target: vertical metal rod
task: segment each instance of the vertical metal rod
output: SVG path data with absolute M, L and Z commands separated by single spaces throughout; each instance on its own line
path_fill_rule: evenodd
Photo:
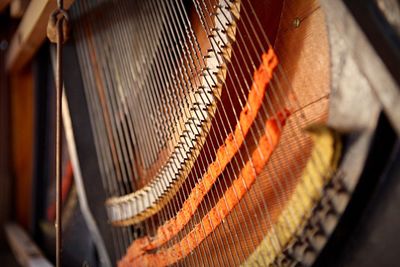
M 63 9 L 64 9 L 63 0 L 57 0 L 57 4 L 58 8 Z
M 62 118 L 61 114 L 62 102 L 62 90 L 63 86 L 62 75 L 62 49 L 63 37 L 62 28 L 63 20 L 57 20 L 57 42 L 56 55 L 57 59 L 56 74 L 56 137 L 55 150 L 56 182 L 56 221 L 55 225 L 56 235 L 56 266 L 61 267 L 62 236 L 62 214 L 62 202 L 61 195 L 62 191 L 61 174 L 61 167 L 62 145 L 61 136 Z

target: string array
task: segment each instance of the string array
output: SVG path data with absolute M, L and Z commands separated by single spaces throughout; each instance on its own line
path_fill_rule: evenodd
M 311 141 L 300 129 L 314 119 L 307 117 L 281 65 L 271 74 L 267 92 L 254 82 L 254 74 L 262 63 L 261 55 L 269 53 L 274 47 L 255 9 L 250 1 L 228 0 L 157 1 L 90 0 L 76 2 L 72 9 L 72 16 L 75 23 L 75 41 L 98 161 L 101 175 L 99 179 L 107 194 L 106 206 L 110 221 L 120 226 L 112 227 L 115 252 L 118 258 L 123 258 L 133 241 L 142 236 L 155 236 L 159 227 L 175 218 L 189 196 L 215 159 L 219 149 L 230 135 L 238 150 L 216 177 L 214 185 L 198 205 L 188 207 L 190 216 L 174 236 L 151 248 L 155 254 L 168 248 L 181 249 L 180 263 L 192 266 L 201 265 L 240 265 L 257 247 L 264 237 L 269 236 L 275 254 L 285 247 L 274 228 L 277 211 L 284 209 L 307 161 Z M 269 145 L 278 147 L 269 163 L 258 171 L 253 154 L 264 134 Z M 246 101 L 252 87 L 256 98 L 262 100 L 262 105 L 255 111 L 256 117 L 247 131 L 239 122 L 242 111 L 255 109 Z M 188 242 L 185 238 L 197 227 L 206 233 L 205 221 L 211 210 L 217 219 L 208 221 L 211 230 L 203 242 Z M 231 191 L 237 202 L 228 215 L 213 206 L 230 208 L 226 193 L 231 185 L 242 180 L 246 194 L 235 191 L 235 186 Z M 265 122 L 283 116 L 276 126 L 288 143 L 272 144 L 273 136 L 267 131 Z M 297 227 L 292 220 L 302 211 L 293 207 L 286 213 L 285 224 L 290 229 Z M 253 178 L 258 177 L 251 189 L 240 173 L 246 167 Z M 294 158 L 284 145 L 306 151 Z M 287 165 L 285 174 L 279 173 L 279 162 L 294 161 Z M 319 159 L 312 159 L 317 167 L 322 165 Z M 239 132 L 243 140 L 230 133 Z M 285 110 L 289 109 L 292 115 L 288 118 Z M 320 184 L 314 184 L 315 189 L 321 190 Z M 305 188 L 304 195 L 313 195 Z M 266 255 L 261 265 L 272 255 Z M 217 255 L 214 259 L 204 255 Z M 285 130 L 282 122 L 287 120 Z

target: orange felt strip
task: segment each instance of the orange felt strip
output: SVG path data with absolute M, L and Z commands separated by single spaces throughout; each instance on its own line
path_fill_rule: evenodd
M 154 249 L 162 245 L 167 242 L 181 230 L 190 220 L 203 199 L 212 186 L 242 145 L 245 138 L 253 122 L 257 115 L 262 103 L 268 84 L 272 78 L 273 72 L 279 62 L 272 48 L 269 48 L 268 52 L 262 55 L 262 63 L 253 76 L 253 83 L 248 95 L 248 99 L 246 104 L 239 117 L 239 121 L 235 128 L 234 132 L 229 134 L 225 140 L 224 144 L 217 150 L 216 158 L 209 166 L 207 171 L 199 182 L 191 192 L 188 198 L 184 203 L 177 215 L 158 228 L 156 237 L 145 237 L 135 240 L 128 249 L 128 254 L 131 259 L 135 258 L 145 253 L 145 251 Z
M 275 118 L 267 120 L 266 125 L 266 133 L 260 139 L 257 148 L 252 152 L 251 160 L 247 161 L 245 165 L 241 170 L 239 176 L 233 181 L 231 186 L 225 191 L 224 195 L 210 211 L 202 218 L 201 223 L 195 225 L 191 232 L 185 236 L 182 240 L 167 249 L 163 249 L 154 254 L 145 254 L 133 259 L 128 253 L 119 263 L 119 267 L 134 266 L 155 266 L 159 267 L 173 264 L 185 257 L 191 252 L 220 224 L 239 202 L 254 183 L 257 175 L 261 172 L 268 161 L 272 153 L 277 146 L 281 135 L 282 127 L 285 123 L 286 114 L 279 113 L 279 124 Z

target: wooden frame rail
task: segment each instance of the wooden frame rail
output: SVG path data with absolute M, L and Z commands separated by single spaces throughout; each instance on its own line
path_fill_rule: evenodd
M 18 225 L 14 223 L 10 223 L 5 226 L 5 231 L 10 246 L 14 254 L 15 258 L 22 267 L 53 267 L 53 265 L 45 258 L 40 250 L 34 242 L 30 238 L 24 230 Z
M 19 25 L 11 41 L 6 60 L 6 68 L 8 72 L 17 72 L 23 68 L 32 58 L 41 45 L 46 39 L 46 31 L 49 15 L 56 7 L 56 0 L 32 0 L 27 8 Z M 65 0 L 64 3 L 65 8 L 69 8 L 74 1 L 75 0 Z

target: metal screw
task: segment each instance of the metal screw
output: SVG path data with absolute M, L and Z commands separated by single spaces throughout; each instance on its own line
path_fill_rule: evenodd
M 300 17 L 299 19 L 298 17 L 294 19 L 293 24 L 294 27 L 297 28 L 299 27 L 301 22 Z

